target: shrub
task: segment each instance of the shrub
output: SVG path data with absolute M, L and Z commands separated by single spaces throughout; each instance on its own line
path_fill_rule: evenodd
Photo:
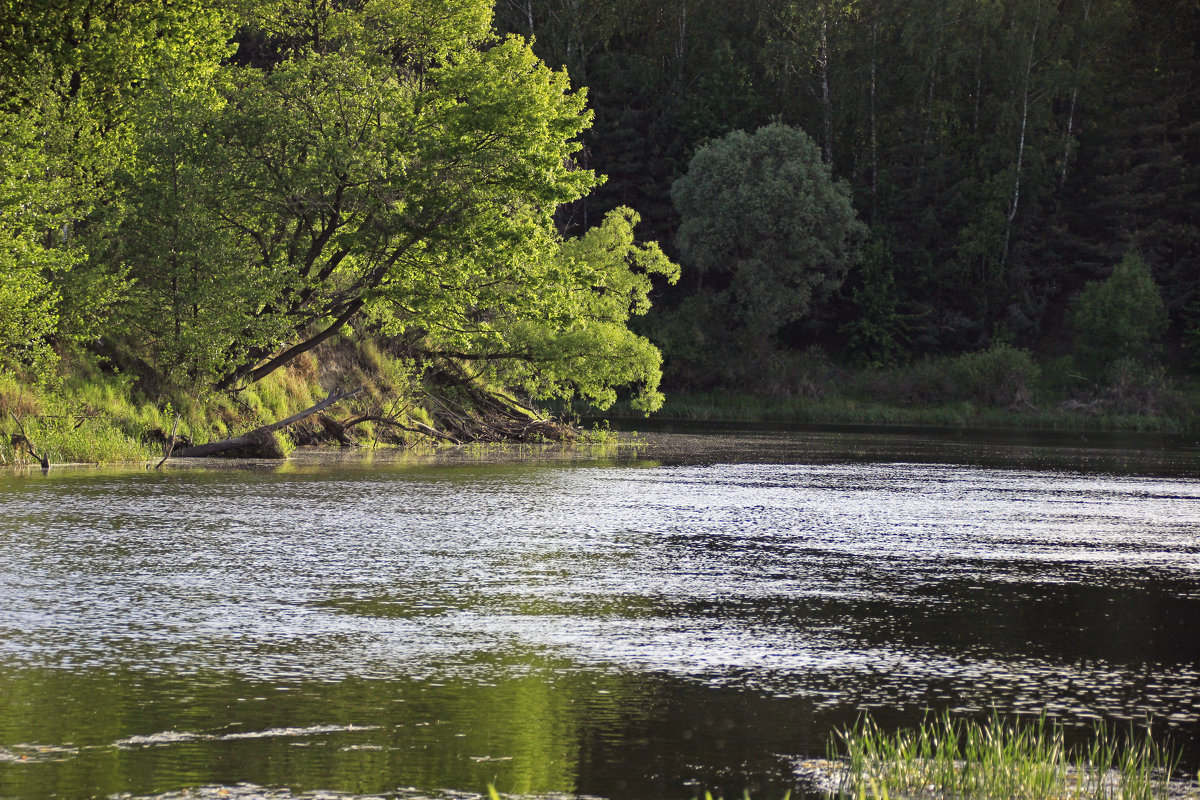
M 1089 283 L 1073 304 L 1070 319 L 1077 363 L 1093 380 L 1102 377 L 1109 366 L 1118 360 L 1129 359 L 1143 363 L 1157 362 L 1157 347 L 1168 323 L 1159 288 L 1141 257 L 1132 252 L 1126 254 L 1106 281 Z
M 1032 386 L 1038 378 L 1040 369 L 1029 352 L 1001 343 L 995 343 L 988 350 L 964 354 L 951 361 L 951 375 L 960 398 L 995 406 L 1029 405 L 1032 401 Z
M 1172 387 L 1165 370 L 1161 365 L 1150 365 L 1131 358 L 1121 358 L 1111 363 L 1105 373 L 1106 392 L 1104 398 L 1105 404 L 1114 412 L 1121 414 L 1153 415 L 1158 414 L 1183 415 L 1188 411 L 1187 404 Z
M 888 402 L 903 406 L 922 405 L 940 405 L 955 399 L 958 395 L 945 359 L 924 358 L 908 364 L 879 370 L 873 370 L 863 373 L 863 379 L 856 392 L 873 400 Z

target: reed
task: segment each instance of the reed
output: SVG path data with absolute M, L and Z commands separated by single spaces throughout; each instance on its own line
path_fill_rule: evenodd
M 1167 800 L 1178 755 L 1170 748 L 1154 741 L 1148 732 L 1124 731 L 1102 724 L 1096 726 L 1085 747 L 1068 747 L 1062 726 L 1043 717 L 1030 722 L 1008 721 L 995 714 L 983 722 L 956 719 L 947 713 L 926 720 L 919 728 L 887 733 L 866 716 L 852 727 L 835 733 L 830 742 L 831 753 L 843 766 L 836 788 L 830 786 L 830 794 L 862 800 L 927 797 L 972 800 Z

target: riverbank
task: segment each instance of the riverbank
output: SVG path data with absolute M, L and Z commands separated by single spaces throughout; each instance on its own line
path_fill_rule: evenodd
M 967 400 L 933 405 L 900 405 L 846 396 L 815 399 L 803 397 L 774 397 L 734 391 L 715 390 L 669 395 L 664 408 L 652 417 L 658 420 L 735 423 L 772 423 L 932 428 L 966 428 L 996 430 L 1145 432 L 1178 434 L 1200 432 L 1200 415 L 1189 413 L 1182 407 L 1172 414 L 1122 413 L 1102 406 L 1062 401 L 1047 407 L 1035 406 L 1023 408 L 989 406 Z M 645 417 L 619 404 L 597 418 L 633 423 Z M 1189 401 L 1192 408 L 1200 409 L 1200 397 Z
M 37 464 L 43 457 L 50 463 L 109 463 L 163 458 L 173 434 L 176 448 L 204 444 L 253 431 L 314 406 L 329 394 L 329 387 L 361 386 L 363 392 L 329 412 L 336 426 L 321 423 L 317 417 L 272 433 L 265 443 L 267 456 L 282 457 L 299 445 L 352 440 L 404 444 L 436 438 L 414 430 L 433 421 L 412 397 L 402 368 L 368 343 L 341 342 L 317 357 L 306 357 L 236 392 L 197 391 L 163 386 L 149 388 L 131 373 L 84 353 L 64 353 L 55 379 L 36 383 L 0 373 L 0 465 Z
M 1191 372 L 1169 371 L 1161 364 L 1120 360 L 1102 374 L 1081 373 L 1068 358 L 1040 360 L 1027 351 L 1001 344 L 984 351 L 925 358 L 884 367 L 853 367 L 837 363 L 817 348 L 772 362 L 770 380 L 736 374 L 707 376 L 702 384 L 694 380 L 666 387 L 667 402 L 656 418 L 679 420 L 1026 430 L 1185 433 L 1200 431 L 1200 380 Z M 629 419 L 637 415 L 630 409 L 618 406 L 611 411 L 612 418 Z
M 176 455 L 206 455 L 189 448 L 221 442 L 227 447 L 220 454 L 282 459 L 296 447 L 316 445 L 421 447 L 481 443 L 605 442 L 611 436 L 604 427 L 586 431 L 546 415 L 497 386 L 487 384 L 453 364 L 425 369 L 392 354 L 371 340 L 343 337 L 295 359 L 291 364 L 233 392 L 165 386 L 137 373 L 137 364 L 114 364 L 90 353 L 61 353 L 56 376 L 38 381 L 24 380 L 12 373 L 0 373 L 0 467 L 39 464 L 136 462 L 161 459 L 170 449 Z M 276 431 L 276 423 L 296 417 L 295 421 Z M 326 407 L 329 397 L 338 401 Z
M 560 415 L 602 427 L 585 433 L 580 426 L 561 423 L 502 391 L 473 381 L 466 373 L 424 373 L 370 341 L 336 340 L 237 392 L 200 392 L 160 386 L 135 377 L 136 365 L 115 365 L 89 353 L 62 353 L 56 378 L 35 383 L 0 373 L 0 466 L 40 463 L 144 461 L 163 457 L 174 430 L 176 446 L 184 448 L 245 434 L 314 407 L 332 391 L 362 387 L 362 392 L 264 439 L 255 455 L 282 458 L 295 446 L 321 444 L 410 446 L 504 441 L 531 442 L 605 439 L 604 422 L 636 428 L 649 422 L 761 423 L 1001 431 L 1124 432 L 1188 435 L 1200 432 L 1200 384 L 1157 371 L 1136 370 L 1095 385 L 1080 385 L 1060 369 L 1038 367 L 1022 352 L 998 347 L 986 352 L 883 369 L 848 370 L 811 356 L 791 364 L 772 391 L 749 392 L 730 388 L 668 393 L 664 408 L 649 418 L 622 402 L 599 414 L 559 408 Z
M 786 354 L 767 354 L 760 360 L 709 373 L 668 371 L 663 385 L 667 400 L 655 418 L 681 420 L 988 429 L 1183 433 L 1200 431 L 1200 376 L 1176 363 L 1172 368 L 1157 360 L 1120 359 L 1103 370 L 1081 370 L 1070 357 L 1042 357 L 1010 345 L 996 344 L 985 350 L 951 355 L 930 356 L 885 366 L 856 366 L 844 363 L 818 348 Z M 636 419 L 635 411 L 618 405 L 609 414 L 614 419 Z

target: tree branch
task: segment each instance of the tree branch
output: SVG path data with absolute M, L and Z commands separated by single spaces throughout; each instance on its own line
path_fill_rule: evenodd
M 366 299 L 358 298 L 350 303 L 343 312 L 326 328 L 319 333 L 290 347 L 263 364 L 250 370 L 251 364 L 247 364 L 222 378 L 217 384 L 217 389 L 228 389 L 236 382 L 246 377 L 246 384 L 255 383 L 300 355 L 313 349 L 338 332 L 364 305 Z

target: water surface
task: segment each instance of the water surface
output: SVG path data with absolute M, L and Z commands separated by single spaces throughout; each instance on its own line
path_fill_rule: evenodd
M 322 792 L 429 797 L 481 792 L 489 782 L 512 794 L 690 798 L 703 788 L 775 798 L 794 785 L 795 759 L 824 753 L 830 731 L 869 709 L 885 726 L 912 724 L 931 708 L 962 714 L 1049 712 L 1081 731 L 1094 720 L 1145 721 L 1178 740 L 1195 769 L 1200 707 L 1200 453 L 1187 442 L 1010 439 L 759 430 L 645 435 L 642 449 L 445 451 L 433 456 L 307 454 L 285 465 L 52 470 L 0 476 L 0 797 L 150 796 L 183 791 L 253 795 Z

